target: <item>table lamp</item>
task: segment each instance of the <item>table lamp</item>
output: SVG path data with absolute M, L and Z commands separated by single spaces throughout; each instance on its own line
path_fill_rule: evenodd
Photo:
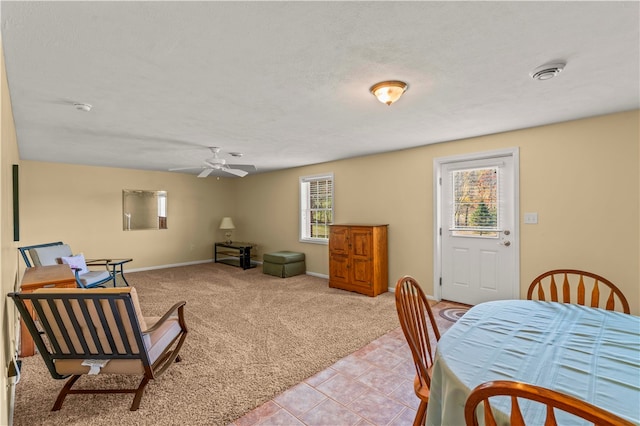
M 225 235 L 226 239 L 225 243 L 229 244 L 232 242 L 231 239 L 232 232 L 231 230 L 235 229 L 235 227 L 231 218 L 232 217 L 223 217 L 220 224 L 219 229 L 226 230 Z

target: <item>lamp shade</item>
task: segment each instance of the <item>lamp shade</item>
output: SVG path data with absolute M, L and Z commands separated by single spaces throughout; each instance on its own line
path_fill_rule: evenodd
M 235 227 L 231 217 L 223 217 L 220 224 L 219 229 L 235 229 Z
M 407 84 L 401 81 L 394 80 L 392 81 L 386 81 L 378 83 L 374 85 L 370 88 L 370 92 L 381 102 L 387 104 L 385 105 L 390 105 L 398 100 L 407 89 Z

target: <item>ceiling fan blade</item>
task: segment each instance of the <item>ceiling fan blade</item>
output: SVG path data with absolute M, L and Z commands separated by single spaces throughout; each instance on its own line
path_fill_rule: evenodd
M 237 176 L 242 177 L 246 176 L 249 173 L 243 170 L 227 168 L 226 168 L 221 169 L 221 170 Z
M 168 170 L 171 171 L 187 170 L 202 169 L 198 177 L 203 178 L 208 176 L 215 171 L 217 176 L 220 174 L 216 172 L 218 171 L 226 172 L 239 177 L 243 177 L 252 172 L 257 171 L 256 165 L 246 164 L 228 164 L 225 159 L 219 158 L 218 155 L 221 149 L 218 147 L 209 147 L 213 155 L 213 156 L 204 160 L 203 166 L 174 168 Z
M 201 166 L 196 166 L 194 167 L 187 167 L 175 168 L 167 169 L 170 171 L 189 170 L 204 168 Z
M 239 169 L 247 171 L 257 171 L 257 169 L 255 165 L 245 164 L 227 164 L 227 165 L 236 169 Z
M 197 177 L 199 178 L 203 178 L 208 176 L 208 175 L 212 173 L 213 169 L 209 168 L 205 168 Z

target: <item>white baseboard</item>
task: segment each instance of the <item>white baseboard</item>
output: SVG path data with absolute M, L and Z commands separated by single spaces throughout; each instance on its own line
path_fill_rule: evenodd
M 307 271 L 306 274 L 307 275 L 314 276 L 316 277 L 328 279 L 329 277 L 328 275 L 312 272 Z
M 126 273 L 144 271 L 177 267 L 193 265 L 213 262 L 213 260 L 208 259 L 206 260 L 194 261 L 181 263 L 161 265 L 140 268 L 128 269 L 125 271 Z M 312 272 L 307 271 L 305 275 L 309 275 L 317 277 L 328 279 L 329 277 L 328 275 Z M 262 262 L 252 260 L 252 263 L 262 264 Z
M 15 410 L 15 400 L 16 386 L 19 382 L 21 373 L 19 363 L 22 363 L 18 360 L 17 353 L 16 356 L 10 359 L 9 363 L 13 367 L 12 369 L 8 368 L 8 371 L 11 377 L 7 377 L 7 387 L 9 388 L 8 417 L 9 421 L 8 426 L 13 426 L 13 418 Z
M 440 301 L 433 296 L 429 295 L 425 295 L 428 300 L 432 300 L 437 302 Z M 395 287 L 389 287 L 388 290 L 391 293 L 395 293 Z
M 210 263 L 214 261 L 210 259 L 205 260 L 195 261 L 181 263 L 161 265 L 139 268 L 130 269 L 126 269 L 125 273 L 143 271 L 161 269 L 176 267 L 186 266 L 198 264 Z
M 131 269 L 127 269 L 126 272 L 134 272 L 152 270 L 169 268 L 176 267 L 185 266 L 198 264 L 209 263 L 214 262 L 208 258 L 207 260 L 194 261 L 174 264 L 161 265 L 149 267 Z M 306 275 L 327 279 L 329 279 L 329 275 L 313 272 L 307 271 Z M 388 292 L 395 293 L 395 287 L 388 287 Z M 433 296 L 427 295 L 428 299 L 438 301 Z M 256 261 L 251 261 L 258 264 L 262 264 L 262 262 Z

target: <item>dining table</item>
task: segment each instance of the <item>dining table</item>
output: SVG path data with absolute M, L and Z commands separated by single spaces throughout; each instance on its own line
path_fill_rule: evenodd
M 426 417 L 426 425 L 439 426 L 465 426 L 464 408 L 467 397 L 476 386 L 487 381 L 504 380 L 524 382 L 561 392 L 591 403 L 640 426 L 640 317 L 628 314 L 574 304 L 524 300 L 503 300 L 482 303 L 469 309 L 438 341 L 432 373 L 429 402 Z M 520 404 L 526 424 L 544 425 L 545 407 L 538 403 L 523 400 Z M 492 398 L 492 404 L 498 423 L 508 425 L 509 399 L 504 397 Z M 563 412 L 556 412 L 559 425 L 583 424 L 575 417 Z

